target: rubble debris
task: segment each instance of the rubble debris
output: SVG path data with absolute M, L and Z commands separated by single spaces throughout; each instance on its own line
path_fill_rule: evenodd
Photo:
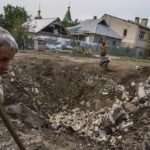
M 38 61 L 33 54 L 31 59 L 16 60 L 8 74 L 3 76 L 4 82 L 5 100 L 4 104 L 12 122 L 17 130 L 18 134 L 26 146 L 29 150 L 40 149 L 40 150 L 57 149 L 67 150 L 74 149 L 92 150 L 103 149 L 141 149 L 149 144 L 150 137 L 145 138 L 145 135 L 149 135 L 150 127 L 149 128 L 150 120 L 150 77 L 144 81 L 144 78 L 150 75 L 143 75 L 144 71 L 141 67 L 137 71 L 133 70 L 133 76 L 131 74 L 128 78 L 128 70 L 120 72 L 108 72 L 108 74 L 102 74 L 98 69 L 98 64 L 83 63 L 79 64 L 73 63 L 68 64 L 66 61 L 57 59 L 50 60 L 49 55 L 46 60 L 44 60 L 42 54 L 39 54 L 41 58 Z M 11 149 L 17 149 L 10 136 L 0 120 L 0 149 L 5 150 L 6 148 Z M 43 128 L 43 125 L 47 127 L 47 122 L 49 128 Z M 125 73 L 123 78 L 121 73 Z M 137 72 L 139 76 L 134 76 Z M 57 60 L 54 64 L 53 60 Z
M 139 99 L 146 98 L 146 94 L 143 83 L 140 83 L 138 89 L 138 93 Z
M 137 110 L 140 108 L 135 105 L 134 106 L 134 101 L 129 102 L 124 100 L 125 101 L 119 100 L 117 99 L 112 106 L 113 107 L 107 107 L 101 110 L 97 111 L 93 110 L 94 111 L 88 111 L 84 112 L 82 111 L 78 108 L 72 110 L 54 114 L 49 118 L 50 123 L 54 124 L 59 126 L 60 122 L 62 122 L 71 127 L 74 131 L 79 133 L 80 134 L 90 137 L 90 138 L 100 142 L 101 141 L 105 141 L 110 140 L 111 144 L 115 145 L 117 138 L 118 137 L 111 136 L 111 138 L 107 138 L 108 134 L 106 127 L 108 130 L 108 128 L 112 130 L 112 133 L 115 132 L 119 131 L 127 133 L 134 125 L 133 117 L 133 113 L 136 117 Z M 137 101 L 140 106 L 140 95 L 137 99 L 136 95 Z M 139 88 L 137 88 L 137 94 L 139 95 Z M 147 107 L 150 106 L 147 100 L 147 105 L 145 104 Z M 143 96 L 141 97 L 147 99 L 146 98 L 145 94 L 144 97 Z M 145 83 L 141 85 L 145 86 Z M 141 86 L 140 83 L 139 86 Z
M 18 118 L 23 122 L 30 127 L 36 128 L 41 127 L 42 127 L 47 124 L 48 126 L 48 121 L 46 121 L 46 119 L 42 116 L 36 112 L 32 110 L 26 106 L 22 103 L 19 103 L 16 105 L 7 106 L 6 109 L 7 114 L 13 117 L 17 117 Z

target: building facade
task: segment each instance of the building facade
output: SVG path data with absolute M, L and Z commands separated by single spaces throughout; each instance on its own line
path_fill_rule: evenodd
M 103 41 L 105 41 L 107 44 L 115 46 L 120 45 L 121 41 L 122 38 L 108 26 L 104 19 L 97 19 L 96 15 L 95 17 L 94 15 L 93 19 L 88 19 L 75 26 L 67 28 L 71 35 L 78 41 L 84 41 L 88 43 L 96 43 L 98 44 L 102 42 Z
M 134 21 L 126 20 L 119 18 L 106 14 L 105 13 L 102 17 L 110 27 L 111 28 L 122 37 L 122 41 L 121 46 L 124 47 L 140 49 L 142 50 L 142 49 L 146 48 L 147 43 L 146 42 L 146 38 L 147 40 L 149 33 L 150 35 L 150 28 L 147 27 L 148 21 L 148 19 L 143 18 L 142 17 L 141 22 L 139 17 L 136 17 Z

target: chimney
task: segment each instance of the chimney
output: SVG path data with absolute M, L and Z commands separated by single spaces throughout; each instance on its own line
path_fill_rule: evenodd
M 135 21 L 133 21 L 137 24 L 139 24 L 140 18 L 141 17 L 135 17 Z
M 142 17 L 141 22 L 140 24 L 145 27 L 146 27 L 148 23 L 148 19 L 147 18 L 143 18 Z
M 96 20 L 97 18 L 97 16 L 94 16 L 93 19 Z

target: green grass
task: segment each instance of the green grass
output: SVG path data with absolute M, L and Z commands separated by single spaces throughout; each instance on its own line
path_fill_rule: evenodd
M 115 56 L 111 55 L 110 57 L 112 57 L 112 59 L 116 60 L 114 59 L 119 60 L 128 60 L 132 61 L 145 62 L 150 63 L 150 57 L 148 58 L 138 58 L 125 56 Z

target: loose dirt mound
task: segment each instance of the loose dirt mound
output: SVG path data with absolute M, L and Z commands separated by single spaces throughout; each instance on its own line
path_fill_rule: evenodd
M 59 113 L 69 112 L 76 108 L 87 113 L 87 111 L 92 112 L 96 112 L 102 110 L 103 107 L 108 114 L 113 104 L 115 104 L 116 100 L 125 101 L 131 101 L 136 97 L 138 85 L 139 82 L 144 82 L 150 74 L 150 68 L 147 64 L 138 69 L 134 66 L 125 67 L 121 66 L 122 62 L 120 61 L 114 61 L 110 66 L 110 71 L 106 73 L 102 72 L 99 67 L 99 59 L 87 58 L 71 57 L 67 55 L 50 53 L 21 53 L 13 63 L 9 73 L 3 76 L 4 81 L 5 101 L 5 106 L 21 102 L 33 110 L 44 116 L 49 120 L 52 115 L 56 119 Z M 91 136 L 77 136 L 81 133 L 74 133 L 71 126 L 71 130 L 67 129 L 67 124 L 63 127 L 68 133 L 60 132 L 60 124 L 56 127 L 59 127 L 58 133 L 53 131 L 55 129 L 43 129 L 39 133 L 39 130 L 33 134 L 41 138 L 33 140 L 34 136 L 31 137 L 32 131 L 26 127 L 21 133 L 19 130 L 19 134 L 24 134 L 32 139 L 34 143 L 25 143 L 30 149 L 50 149 L 50 147 L 54 149 L 67 149 L 67 145 L 70 142 L 68 150 L 73 149 L 106 149 L 110 148 L 121 149 L 130 149 L 134 147 L 134 143 L 138 148 L 138 139 L 142 144 L 145 140 L 144 135 L 148 131 L 149 115 L 149 109 L 144 109 L 145 112 L 141 110 L 135 114 L 138 116 L 133 116 L 131 120 L 137 123 L 127 133 L 123 131 L 111 132 L 109 140 L 103 140 L 99 143 L 95 143 L 95 140 L 88 138 Z M 137 119 L 144 116 L 142 115 L 146 114 L 147 120 L 146 124 L 145 124 Z M 116 127 L 109 126 L 108 130 L 112 130 L 118 128 Z M 21 122 L 16 125 L 17 131 L 19 125 L 23 126 Z M 2 142 L 4 146 L 1 147 L 5 149 L 7 144 Z M 49 131 L 49 135 L 43 135 Z M 137 134 L 141 134 L 142 138 L 137 135 Z M 97 117 L 94 113 L 92 117 Z M 63 145 L 65 139 L 66 145 Z M 54 145 L 56 144 L 61 144 L 58 146 Z M 74 134 L 71 137 L 70 133 Z M 49 121 L 53 124 L 52 120 Z M 22 139 L 26 141 L 26 138 Z M 112 142 L 109 142 L 110 138 Z M 48 146 L 47 143 L 51 143 Z M 121 140 L 124 139 L 124 142 Z

